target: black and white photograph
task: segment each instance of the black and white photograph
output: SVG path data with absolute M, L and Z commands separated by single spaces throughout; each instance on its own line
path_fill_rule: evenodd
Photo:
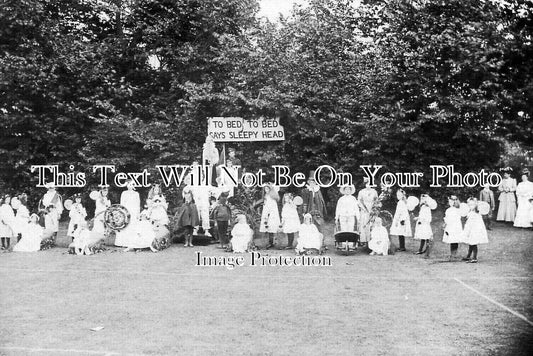
M 436 355 L 533 355 L 533 0 L 0 0 L 0 355 L 106 356 L 133 355 Z

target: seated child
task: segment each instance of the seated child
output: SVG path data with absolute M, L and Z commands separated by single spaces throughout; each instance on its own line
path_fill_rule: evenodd
M 232 238 L 231 243 L 234 253 L 242 253 L 248 251 L 251 242 L 253 238 L 253 231 L 247 223 L 245 215 L 237 215 L 237 222 L 231 231 Z
M 304 253 L 307 249 L 315 249 L 319 251 L 321 250 L 323 237 L 319 231 L 316 225 L 312 223 L 313 218 L 311 214 L 308 213 L 303 216 L 304 221 L 301 225 L 299 229 L 299 235 L 297 243 L 296 249 L 295 249 L 298 254 Z
M 102 244 L 105 238 L 104 233 L 98 230 L 93 229 L 94 225 L 93 223 L 89 223 L 86 221 L 84 221 L 79 224 L 77 228 L 73 234 L 74 240 L 69 246 L 69 253 L 73 250 L 75 254 L 80 255 L 90 255 L 94 253 L 94 249 Z
M 131 251 L 135 249 L 139 249 L 150 248 L 154 252 L 158 252 L 153 245 L 156 235 L 151 222 L 149 219 L 149 214 L 147 209 L 140 214 L 140 219 L 135 226 L 135 236 L 128 243 L 127 248 L 123 251 L 126 252 Z
M 43 235 L 43 227 L 39 225 L 39 216 L 36 214 L 32 214 L 30 217 L 30 221 L 25 227 L 21 229 L 21 233 L 22 237 L 20 241 L 13 247 L 13 252 L 32 252 L 39 251 L 41 247 L 41 242 Z
M 371 239 L 368 244 L 368 246 L 372 251 L 369 255 L 377 255 L 381 254 L 384 255 L 388 255 L 388 252 L 390 245 L 389 235 L 387 229 L 382 224 L 382 219 L 376 216 L 371 232 Z

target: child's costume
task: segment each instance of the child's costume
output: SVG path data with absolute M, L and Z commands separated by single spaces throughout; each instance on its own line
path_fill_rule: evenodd
M 369 249 L 377 254 L 388 255 L 388 252 L 390 245 L 389 235 L 385 226 L 375 226 L 371 231 L 371 238 L 368 244 Z
M 456 243 L 460 243 L 464 241 L 463 234 L 463 229 L 462 225 L 460 209 L 455 207 L 450 207 L 445 211 L 444 221 L 446 225 L 444 231 L 443 239 L 442 241 L 449 244 Z
M 475 245 L 488 243 L 488 238 L 486 229 L 481 215 L 474 211 L 470 211 L 467 216 L 467 219 L 464 227 L 463 238 L 463 242 L 470 245 Z
M 39 251 L 41 247 L 41 242 L 43 235 L 43 227 L 36 223 L 26 223 L 26 226 L 21 229 L 22 238 L 13 248 L 13 252 L 32 252 Z
M 82 226 L 80 225 L 85 222 L 85 217 L 86 219 L 87 214 L 86 210 L 81 203 L 74 203 L 71 207 L 69 214 L 70 220 L 67 231 L 67 236 L 73 236 L 74 232 L 78 226 Z
M 296 206 L 291 200 L 290 202 L 286 202 L 283 206 L 281 215 L 283 224 L 282 226 L 282 230 L 284 234 L 294 233 L 298 232 L 301 224 L 300 221 Z
M 300 253 L 305 251 L 305 249 L 313 249 L 320 250 L 322 246 L 322 235 L 319 231 L 316 225 L 312 223 L 310 224 L 303 223 L 300 227 L 296 249 L 296 252 Z
M 393 218 L 392 225 L 390 230 L 390 234 L 393 235 L 409 237 L 412 236 L 412 232 L 411 228 L 410 217 L 406 202 L 403 199 L 398 201 L 395 213 Z
M 431 226 L 432 216 L 430 207 L 424 204 L 420 206 L 420 210 L 417 222 L 416 224 L 414 238 L 420 240 L 429 240 L 433 239 L 433 234 Z
M 231 241 L 233 252 L 242 253 L 247 251 L 251 242 L 253 238 L 253 231 L 246 222 L 241 223 L 236 223 L 231 232 L 232 237 Z
M 266 194 L 264 200 L 264 204 L 261 217 L 260 232 L 277 233 L 279 228 L 280 222 L 279 212 L 278 207 L 277 201 L 269 196 L 269 194 Z

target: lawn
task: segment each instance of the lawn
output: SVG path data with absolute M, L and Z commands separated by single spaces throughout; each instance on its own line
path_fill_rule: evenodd
M 532 300 L 533 232 L 497 224 L 489 234 L 490 244 L 480 247 L 479 263 L 445 262 L 448 246 L 441 243 L 439 234 L 429 260 L 413 255 L 418 243 L 409 238 L 407 244 L 408 251 L 390 256 L 371 256 L 361 251 L 347 257 L 334 252 L 332 237 L 327 239 L 332 267 L 253 267 L 247 265 L 230 270 L 224 267 L 195 267 L 195 252 L 200 251 L 207 255 L 227 255 L 211 245 L 186 248 L 178 244 L 157 254 L 149 252 L 125 253 L 112 249 L 93 256 L 68 255 L 63 247 L 35 253 L 0 253 L 0 274 L 2 281 L 0 292 L 0 355 L 116 355 L 120 354 L 247 355 L 330 355 L 530 355 L 533 348 L 533 309 Z M 289 250 L 260 251 L 269 255 L 290 254 Z M 89 330 L 100 325 L 104 329 L 97 331 Z

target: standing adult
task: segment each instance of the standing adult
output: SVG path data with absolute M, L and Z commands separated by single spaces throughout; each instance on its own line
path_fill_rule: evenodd
M 521 177 L 521 181 L 518 185 L 516 189 L 516 193 L 518 202 L 518 206 L 514 223 L 514 227 L 528 228 L 532 226 L 531 215 L 531 211 L 533 208 L 530 200 L 533 196 L 533 182 L 529 181 L 529 176 L 530 172 L 527 169 L 522 172 Z
M 120 204 L 125 207 L 128 211 L 130 215 L 130 221 L 127 227 L 120 231 L 116 232 L 115 245 L 117 246 L 128 247 L 131 239 L 136 237 L 136 230 L 135 226 L 138 220 L 140 213 L 140 198 L 139 193 L 135 191 L 134 183 L 131 179 L 127 184 L 127 190 L 123 191 L 121 195 Z
M 313 222 L 321 233 L 322 227 L 324 223 L 324 218 L 326 214 L 326 208 L 324 200 L 320 190 L 320 187 L 317 183 L 315 177 L 315 172 L 314 170 L 309 173 L 306 187 L 302 190 L 301 194 L 303 201 L 303 214 L 309 214 L 313 217 Z
M 378 199 L 378 194 L 376 190 L 370 186 L 370 181 L 366 176 L 364 179 L 365 188 L 359 191 L 357 200 L 358 200 L 360 211 L 360 221 L 359 225 L 360 235 L 360 243 L 368 242 L 371 238 L 371 227 L 370 218 L 371 212 L 375 204 Z
M 38 205 L 38 209 L 40 213 L 41 217 L 41 224 L 44 225 L 44 215 L 48 207 L 52 204 L 55 208 L 55 212 L 57 219 L 56 224 L 59 225 L 59 220 L 63 211 L 63 207 L 62 196 L 58 193 L 57 193 L 55 185 L 52 183 L 48 183 L 44 186 L 47 188 L 47 191 L 40 200 Z
M 517 185 L 516 179 L 512 178 L 511 177 L 512 168 L 508 167 L 502 170 L 504 173 L 504 177 L 498 189 L 500 193 L 498 200 L 499 200 L 499 206 L 497 216 L 497 221 L 514 222 L 515 217 L 516 213 L 516 200 L 515 193 Z
M 340 191 L 343 195 L 338 199 L 336 207 L 335 216 L 335 222 L 340 229 L 339 231 L 348 232 L 356 232 L 360 218 L 360 213 L 359 209 L 358 202 L 354 195 L 355 191 L 355 187 L 352 185 L 341 186 Z
M 208 135 L 203 146 L 202 157 L 202 165 L 209 166 L 209 171 L 208 176 L 206 180 L 207 183 L 212 184 L 216 176 L 216 166 L 219 161 L 219 153 L 214 141 L 212 137 Z
M 95 201 L 94 223 L 93 227 L 93 231 L 96 231 L 100 233 L 105 233 L 104 213 L 107 208 L 111 206 L 111 202 L 108 196 L 108 187 L 102 187 L 97 193 Z

